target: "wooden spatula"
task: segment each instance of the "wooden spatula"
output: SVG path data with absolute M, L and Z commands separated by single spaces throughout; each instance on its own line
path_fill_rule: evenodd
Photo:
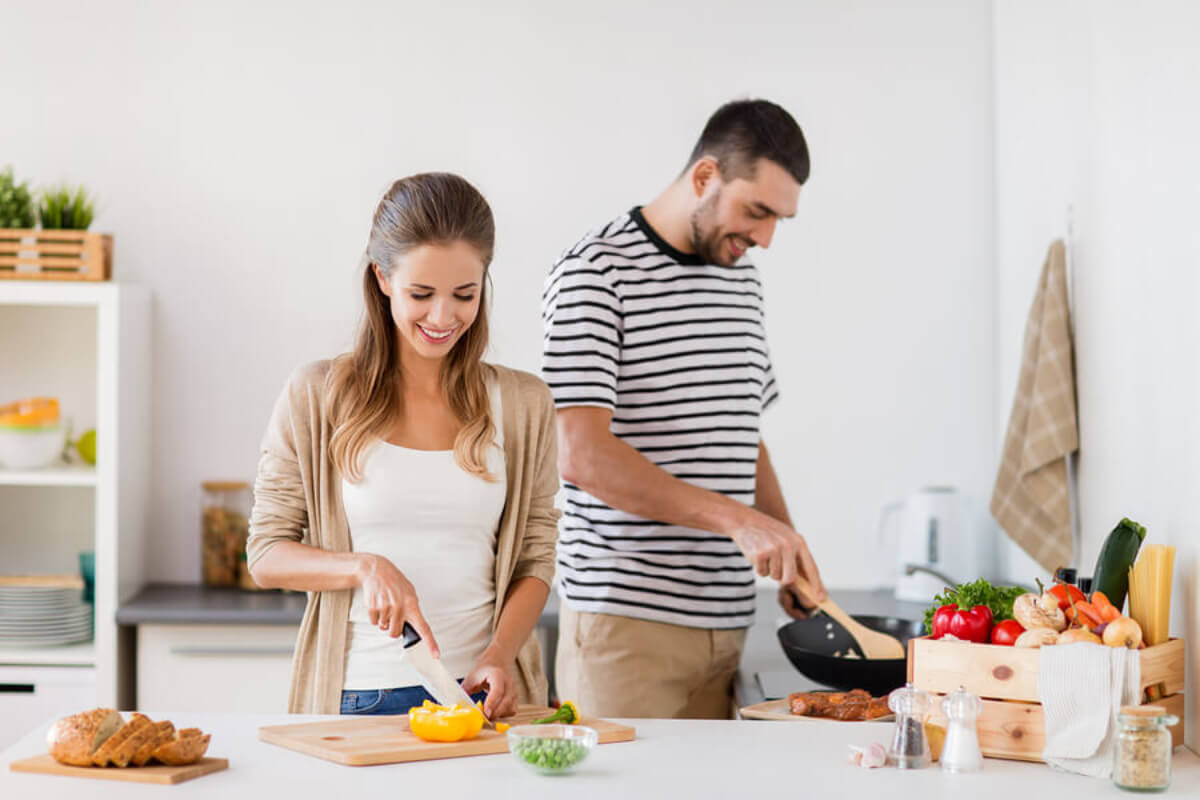
M 906 659 L 905 649 L 898 639 L 890 635 L 871 630 L 856 621 L 830 597 L 816 606 L 844 627 L 855 640 L 865 659 Z M 798 577 L 793 585 L 810 600 L 815 596 L 810 585 L 804 577 Z

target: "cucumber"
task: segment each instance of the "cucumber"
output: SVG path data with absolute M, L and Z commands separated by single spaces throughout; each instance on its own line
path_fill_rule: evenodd
M 1117 609 L 1123 609 L 1128 589 L 1128 572 L 1146 535 L 1145 527 L 1125 517 L 1110 533 L 1102 546 L 1093 575 L 1092 591 L 1101 591 Z

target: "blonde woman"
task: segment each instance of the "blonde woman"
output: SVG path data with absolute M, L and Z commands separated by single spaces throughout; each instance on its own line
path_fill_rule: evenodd
M 558 484 L 554 406 L 547 387 L 535 376 L 483 362 L 488 341 L 487 290 L 494 235 L 493 213 L 479 191 L 457 175 L 417 174 L 394 183 L 376 209 L 366 252 L 363 280 L 366 317 L 353 352 L 302 367 L 292 376 L 276 404 L 262 445 L 247 552 L 249 570 L 260 586 L 308 591 L 308 600 L 295 651 L 289 708 L 294 713 L 403 713 L 427 697 L 398 640 L 404 622 L 410 622 L 469 692 L 486 693 L 485 712 L 489 717 L 509 715 L 520 702 L 547 702 L 540 651 L 532 632 L 545 603 L 554 571 Z

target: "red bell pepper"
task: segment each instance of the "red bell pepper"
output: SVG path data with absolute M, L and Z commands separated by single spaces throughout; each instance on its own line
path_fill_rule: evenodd
M 985 605 L 978 605 L 968 610 L 960 608 L 956 605 L 951 604 L 939 608 L 934 616 L 932 626 L 932 637 L 936 639 L 949 634 L 961 640 L 979 643 L 987 643 L 991 632 L 993 616 L 989 607 Z
M 990 642 L 995 645 L 1012 646 L 1016 640 L 1025 630 L 1021 624 L 1015 620 L 1009 619 L 995 624 L 990 635 Z

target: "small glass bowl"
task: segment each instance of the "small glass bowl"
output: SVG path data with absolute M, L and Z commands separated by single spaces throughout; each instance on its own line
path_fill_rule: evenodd
M 538 773 L 550 775 L 565 774 L 571 771 L 583 761 L 598 742 L 598 734 L 594 729 L 578 725 L 548 724 L 534 725 L 520 725 L 509 729 L 506 734 L 510 751 L 519 762 Z

